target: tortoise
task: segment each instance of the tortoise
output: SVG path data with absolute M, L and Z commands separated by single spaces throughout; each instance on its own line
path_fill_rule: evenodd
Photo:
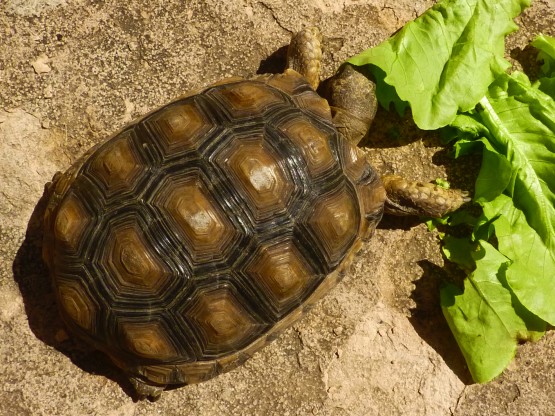
M 288 67 L 283 74 L 262 75 L 252 79 L 226 79 L 197 92 L 185 95 L 138 119 L 87 152 L 64 173 L 57 173 L 48 188 L 44 225 L 43 257 L 48 267 L 61 317 L 71 333 L 104 353 L 127 374 L 139 398 L 157 399 L 167 386 L 198 383 L 239 366 L 299 318 L 340 280 L 363 242 L 371 237 L 384 209 L 390 213 L 441 216 L 468 200 L 463 192 L 410 181 L 397 176 L 379 177 L 356 145 L 367 132 L 375 114 L 374 84 L 347 64 L 333 79 L 327 101 L 316 93 L 320 75 L 321 35 L 317 29 L 308 27 L 294 36 L 288 49 Z

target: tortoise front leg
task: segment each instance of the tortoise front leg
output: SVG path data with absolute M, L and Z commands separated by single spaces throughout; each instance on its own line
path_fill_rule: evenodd
M 322 36 L 318 28 L 310 27 L 300 31 L 293 36 L 288 49 L 287 62 L 287 68 L 294 70 L 303 76 L 315 91 L 317 89 L 320 81 L 321 63 L 322 54 L 321 45 Z
M 472 199 L 469 196 L 468 192 L 457 189 L 448 189 L 429 183 L 423 183 L 416 181 L 412 181 L 396 175 L 386 175 L 381 178 L 387 195 L 384 207 L 384 213 L 403 216 L 414 215 L 439 218 L 457 209 L 462 205 Z

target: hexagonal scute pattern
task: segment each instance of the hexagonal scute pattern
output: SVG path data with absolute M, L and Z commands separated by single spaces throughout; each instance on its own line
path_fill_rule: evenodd
M 218 155 L 216 161 L 225 169 L 231 180 L 231 184 L 236 187 L 242 198 L 245 206 L 252 214 L 256 221 L 267 219 L 284 212 L 291 198 L 295 185 L 288 174 L 284 170 L 280 164 L 280 159 L 265 141 L 263 135 L 246 138 L 235 138 L 229 142 L 225 149 Z
M 328 102 L 323 98 L 316 94 L 312 91 L 308 91 L 294 96 L 295 103 L 301 108 L 307 112 L 330 123 L 332 122 L 331 111 Z
M 152 136 L 158 139 L 154 142 L 161 147 L 164 158 L 178 157 L 185 152 L 196 150 L 203 143 L 206 136 L 215 126 L 211 119 L 205 115 L 203 111 L 193 98 L 178 101 L 155 112 L 144 121 L 144 125 L 148 130 Z
M 56 219 L 54 223 L 54 234 L 56 242 L 62 247 L 59 248 L 67 249 L 76 252 L 78 248 L 82 243 L 85 232 L 91 220 L 81 200 L 73 194 L 71 192 L 61 203 L 57 213 Z
M 211 96 L 218 102 L 221 103 L 222 110 L 228 113 L 234 119 L 247 118 L 261 116 L 270 109 L 279 105 L 285 102 L 284 97 L 275 89 L 271 89 L 261 83 L 252 81 L 243 81 L 235 83 L 225 84 L 219 86 L 210 92 Z
M 317 281 L 317 276 L 304 259 L 291 238 L 280 242 L 268 244 L 262 244 L 252 257 L 245 269 L 246 274 L 255 286 L 265 294 L 269 303 L 269 307 L 275 314 L 274 318 L 278 320 L 294 306 L 298 306 L 308 291 Z
M 63 317 L 67 318 L 77 325 L 82 329 L 92 333 L 95 331 L 95 321 L 98 310 L 96 305 L 91 298 L 85 285 L 78 282 L 62 281 L 57 284 L 56 291 L 59 305 L 60 304 Z
M 256 339 L 263 329 L 268 325 L 247 309 L 244 301 L 234 288 L 229 285 L 223 285 L 219 287 L 199 289 L 192 297 L 183 313 L 185 318 L 195 330 L 201 345 L 203 357 L 217 357 L 230 351 L 238 351 Z
M 162 260 L 144 234 L 137 222 L 126 222 L 119 224 L 113 225 L 101 260 L 109 272 L 106 275 L 107 281 L 116 293 L 145 293 L 153 295 L 160 292 L 164 285 L 168 285 L 173 278 L 172 271 Z
M 172 342 L 172 338 L 168 332 L 168 329 L 159 321 L 141 322 L 131 321 L 121 317 L 118 323 L 118 327 L 120 334 L 120 339 L 123 343 L 123 348 L 135 355 L 147 359 L 165 361 L 170 361 L 179 358 L 183 359 L 182 354 L 180 354 Z
M 287 136 L 300 151 L 311 175 L 318 177 L 335 166 L 337 162 L 333 154 L 330 143 L 333 138 L 331 132 L 317 127 L 306 117 L 298 117 L 287 121 L 279 125 L 279 129 Z
M 107 196 L 111 196 L 119 192 L 124 192 L 132 190 L 137 184 L 139 176 L 145 173 L 146 167 L 140 155 L 133 142 L 131 129 L 119 134 L 107 142 L 96 151 L 91 157 L 88 164 L 87 170 L 93 179 L 100 183 L 102 189 Z
M 61 313 L 71 330 L 106 352 L 126 373 L 161 384 L 201 382 L 239 365 L 293 322 L 338 280 L 338 274 L 363 236 L 370 235 L 381 212 L 383 197 L 379 180 L 361 157 L 332 127 L 329 107 L 296 72 L 288 71 L 281 75 L 267 75 L 251 81 L 229 80 L 209 87 L 199 94 L 179 99 L 139 119 L 112 138 L 92 149 L 55 181 L 45 217 L 44 257 L 50 268 Z
M 359 205 L 355 196 L 348 190 L 346 186 L 342 186 L 319 200 L 315 203 L 312 213 L 308 219 L 308 227 L 315 237 L 316 245 L 320 246 L 324 252 L 329 264 L 334 265 L 343 258 L 347 250 L 353 243 L 359 232 L 359 226 L 361 218 Z
M 183 249 L 189 253 L 192 259 L 196 264 L 210 262 L 223 259 L 233 247 L 235 242 L 240 236 L 240 231 L 231 223 L 217 199 L 209 191 L 208 186 L 202 178 L 199 170 L 194 170 L 182 175 L 168 175 L 164 180 L 154 196 L 153 201 L 165 214 L 165 219 L 170 222 L 170 227 L 177 235 L 178 239 L 183 242 Z
M 300 74 L 293 70 L 287 70 L 282 74 L 276 74 L 268 77 L 267 83 L 271 86 L 280 90 L 291 96 L 297 96 L 306 91 L 310 91 L 316 95 L 310 86 L 307 84 L 305 79 Z
M 339 153 L 340 161 L 343 167 L 343 169 L 348 178 L 354 183 L 358 183 L 364 175 L 372 169 L 365 157 L 364 153 L 358 148 L 351 145 L 347 140 L 340 137 L 338 141 Z

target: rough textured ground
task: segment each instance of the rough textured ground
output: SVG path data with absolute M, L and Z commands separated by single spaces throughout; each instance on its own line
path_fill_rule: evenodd
M 40 200 L 44 186 L 56 171 L 65 169 L 90 146 L 135 117 L 186 91 L 230 75 L 250 76 L 258 72 L 279 69 L 290 35 L 305 25 L 319 25 L 325 36 L 324 70 L 329 76 L 345 58 L 382 40 L 430 6 L 432 1 L 332 0 L 203 0 L 180 1 L 112 0 L 3 0 L 0 4 L 0 415 L 281 415 L 552 415 L 555 396 L 555 335 L 550 332 L 538 343 L 521 346 L 513 365 L 495 381 L 486 385 L 473 385 L 438 307 L 438 282 L 453 269 L 444 269 L 435 234 L 416 222 L 385 220 L 371 243 L 366 246 L 347 277 L 308 316 L 239 369 L 203 384 L 169 391 L 156 403 L 131 401 L 129 385 L 101 355 L 68 338 L 58 317 L 44 266 L 40 260 Z M 409 121 L 381 114 L 368 146 L 378 148 L 369 152 L 374 164 L 383 171 L 401 172 L 423 180 L 442 176 L 463 184 L 472 177 L 472 171 L 458 172 L 434 138 L 417 130 Z M 529 67 L 531 63 L 525 44 L 539 31 L 554 35 L 555 3 L 539 0 L 518 20 L 523 29 L 508 42 L 507 52 L 517 66 Z M 402 139 L 384 144 L 382 138 L 400 131 Z

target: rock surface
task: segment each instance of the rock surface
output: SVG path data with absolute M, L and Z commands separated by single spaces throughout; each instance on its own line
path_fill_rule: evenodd
M 292 33 L 307 25 L 318 25 L 324 33 L 324 72 L 327 77 L 348 57 L 383 40 L 432 5 L 432 1 L 326 0 L 295 1 L 259 0 L 150 1 L 4 0 L 0 7 L 0 147 L 0 416 L 27 415 L 281 415 L 551 415 L 555 396 L 554 334 L 550 332 L 539 342 L 520 347 L 515 362 L 498 379 L 486 385 L 471 385 L 465 365 L 438 307 L 438 284 L 445 272 L 436 236 L 416 221 L 385 219 L 372 242 L 366 245 L 343 282 L 296 325 L 240 368 L 203 384 L 167 391 L 157 403 L 131 401 L 129 385 L 103 356 L 69 337 L 59 319 L 45 268 L 40 259 L 40 201 L 44 186 L 57 170 L 65 169 L 91 146 L 136 117 L 189 90 L 231 75 L 249 77 L 258 72 L 278 71 L 283 64 L 284 48 Z M 434 136 L 416 129 L 410 121 L 380 111 L 369 145 L 369 156 L 379 171 L 398 172 L 424 181 L 443 176 L 458 184 L 472 183 L 472 171 L 457 172 Z M 507 41 L 507 53 L 517 68 L 531 63 L 525 45 L 539 32 L 555 35 L 555 3 L 539 0 L 517 20 L 522 29 Z M 393 145 L 379 139 L 393 129 L 402 135 Z

